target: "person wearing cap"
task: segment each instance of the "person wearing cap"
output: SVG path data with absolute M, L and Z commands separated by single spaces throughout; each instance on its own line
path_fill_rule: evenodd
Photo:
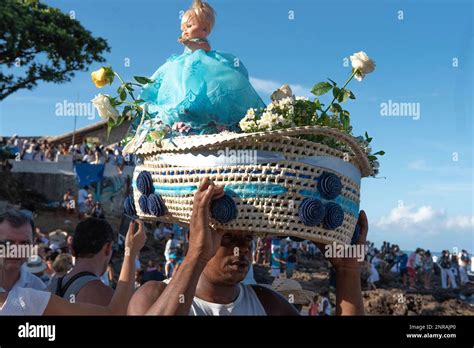
M 26 215 L 18 211 L 13 210 L 0 214 L 0 244 L 5 246 L 10 245 L 10 248 L 13 244 L 18 246 L 23 245 L 32 245 L 33 241 L 33 234 L 34 226 L 32 220 Z M 16 287 L 27 288 L 31 288 L 39 290 L 43 290 L 46 286 L 41 279 L 29 272 L 26 268 L 21 266 L 27 261 L 27 258 L 3 258 L 6 274 L 0 284 L 0 292 L 5 291 L 9 291 Z
M 28 260 L 22 267 L 23 267 L 30 273 L 42 280 L 45 285 L 49 284 L 50 279 L 49 275 L 45 273 L 47 266 L 46 264 L 39 255 L 32 255 Z
M 260 285 L 245 285 L 241 283 L 247 274 L 251 260 L 251 245 L 254 235 L 249 231 L 223 231 L 209 227 L 211 201 L 224 196 L 224 187 L 215 185 L 206 177 L 200 184 L 195 194 L 190 225 L 190 235 L 188 252 L 179 269 L 168 283 L 153 281 L 146 282 L 135 292 L 128 307 L 128 314 L 135 315 L 299 315 L 299 313 L 287 299 L 273 290 Z M 336 315 L 363 315 L 364 311 L 361 288 L 359 261 L 355 258 L 334 258 L 328 259 L 336 270 L 337 283 L 336 294 Z M 358 222 L 360 229 L 358 244 L 365 245 L 368 228 L 367 216 L 361 210 Z
M 49 233 L 48 238 L 49 236 L 50 246 L 51 250 L 55 251 L 59 250 L 63 246 L 66 241 L 67 235 L 68 237 L 67 232 L 58 229 L 54 231 Z

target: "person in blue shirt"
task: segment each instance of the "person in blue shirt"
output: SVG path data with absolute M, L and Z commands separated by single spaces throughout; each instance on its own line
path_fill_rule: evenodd
M 404 252 L 400 250 L 397 254 L 396 262 L 402 282 L 403 286 L 406 286 L 407 274 L 407 269 L 408 255 Z

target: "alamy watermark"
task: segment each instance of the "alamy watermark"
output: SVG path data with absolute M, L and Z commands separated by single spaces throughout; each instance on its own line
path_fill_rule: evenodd
M 325 245 L 324 256 L 327 258 L 356 258 L 360 262 L 364 261 L 366 255 L 368 250 L 367 246 L 362 244 L 349 245 L 345 245 L 334 243 Z
M 27 259 L 33 256 L 38 255 L 38 245 L 26 244 L 15 244 L 8 242 L 4 244 L 0 244 L 0 258 L 5 259 L 25 258 Z
M 45 338 L 49 341 L 55 341 L 56 335 L 56 326 L 53 324 L 47 325 L 43 325 L 31 324 L 27 322 L 23 325 L 19 325 L 18 330 L 18 338 Z M 20 302 L 21 304 L 21 297 Z
M 421 108 L 420 103 L 414 102 L 395 102 L 390 99 L 388 101 L 380 104 L 380 115 L 386 117 L 384 116 L 399 117 L 412 117 L 414 121 L 420 119 L 421 113 Z
M 93 120 L 96 116 L 96 110 L 92 102 L 72 102 L 65 99 L 61 102 L 57 102 L 55 105 L 55 115 L 61 117 L 75 116 L 82 117 L 87 117 L 88 120 Z
M 238 164 L 253 165 L 257 164 L 257 160 L 258 156 L 257 154 L 257 150 L 253 149 L 239 149 L 235 150 L 227 147 L 224 149 L 218 150 L 217 153 L 218 157 L 224 156 L 224 161 L 226 165 L 236 165 Z

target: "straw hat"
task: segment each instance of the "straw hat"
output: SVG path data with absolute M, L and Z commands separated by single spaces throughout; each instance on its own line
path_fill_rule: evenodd
M 33 274 L 39 273 L 44 271 L 47 267 L 46 263 L 37 255 L 32 255 L 28 260 L 25 265 L 25 269 L 29 272 Z
M 49 236 L 48 236 L 52 244 L 53 243 L 57 243 L 59 244 L 65 241 L 66 241 L 67 235 L 68 235 L 67 232 L 58 229 L 54 231 L 49 233 Z
M 292 279 L 275 279 L 271 286 L 267 284 L 260 284 L 267 287 L 268 287 L 284 296 L 290 303 L 295 304 L 307 305 L 314 301 L 312 300 L 316 294 L 311 291 L 303 289 L 300 283 Z

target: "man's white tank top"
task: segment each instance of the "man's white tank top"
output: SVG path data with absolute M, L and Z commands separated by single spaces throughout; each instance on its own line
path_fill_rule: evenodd
M 218 304 L 205 301 L 195 296 L 190 309 L 189 315 L 200 315 L 229 316 L 234 315 L 263 316 L 267 315 L 255 292 L 251 286 L 239 283 L 239 294 L 235 301 L 228 304 Z

